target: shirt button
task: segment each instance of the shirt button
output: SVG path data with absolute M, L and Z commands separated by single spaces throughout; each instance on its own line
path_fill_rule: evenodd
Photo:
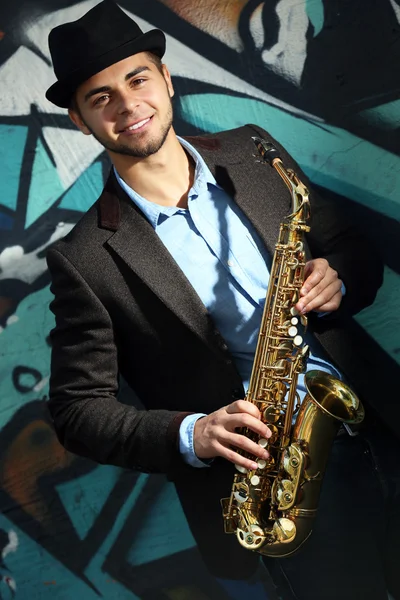
M 230 260 L 228 260 L 227 263 L 228 266 L 233 267 L 234 265 L 234 261 Z

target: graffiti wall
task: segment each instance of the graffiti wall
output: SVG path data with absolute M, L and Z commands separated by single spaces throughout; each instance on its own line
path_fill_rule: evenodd
M 225 598 L 224 593 L 205 571 L 171 485 L 162 477 L 131 473 L 112 467 L 100 466 L 67 453 L 57 442 L 46 410 L 50 352 L 48 337 L 53 321 L 47 307 L 51 298 L 44 254 L 48 246 L 67 233 L 97 197 L 109 168 L 108 160 L 98 143 L 76 131 L 65 113 L 45 100 L 44 92 L 54 80 L 47 44 L 48 31 L 55 25 L 81 17 L 96 1 L 38 0 L 34 3 L 17 0 L 0 6 L 0 390 L 0 598 L 37 599 L 52 597 L 64 600 L 74 598 L 204 600 L 208 598 Z M 120 4 L 146 30 L 159 26 L 167 35 L 166 58 L 175 83 L 175 126 L 178 133 L 214 132 L 251 122 L 262 126 L 286 146 L 318 187 L 355 219 L 374 241 L 385 260 L 385 282 L 374 305 L 357 316 L 357 325 L 365 331 L 379 368 L 400 366 L 400 318 L 397 306 L 400 295 L 400 254 L 397 242 L 400 236 L 400 111 L 398 67 L 400 63 L 400 0 L 205 0 L 125 0 Z

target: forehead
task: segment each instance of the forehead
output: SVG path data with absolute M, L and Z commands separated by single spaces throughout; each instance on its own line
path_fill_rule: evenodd
M 145 66 L 154 71 L 155 65 L 144 51 L 130 56 L 118 62 L 111 65 L 93 76 L 81 84 L 77 89 L 77 95 L 86 94 L 89 90 L 104 86 L 111 86 L 116 82 L 124 79 L 126 75 L 138 67 Z

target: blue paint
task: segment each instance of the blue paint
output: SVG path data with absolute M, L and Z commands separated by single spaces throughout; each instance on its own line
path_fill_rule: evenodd
M 47 212 L 50 207 L 55 203 L 64 190 L 59 177 L 57 169 L 48 154 L 41 140 L 39 138 L 37 144 L 35 151 L 35 157 L 32 170 L 32 175 L 29 193 L 27 211 L 25 224 L 25 228 L 29 227 L 40 217 Z
M 177 553 L 195 546 L 195 542 L 193 538 L 179 503 L 173 484 L 166 482 L 159 495 L 150 499 L 152 508 L 147 513 L 145 519 L 137 523 L 136 531 L 132 533 L 133 543 L 127 559 L 131 564 L 139 565 Z
M 384 276 L 384 282 L 378 293 L 373 305 L 362 311 L 355 316 L 355 320 L 363 327 L 388 355 L 400 365 L 400 339 L 399 335 L 400 327 L 400 315 L 398 310 L 400 294 L 400 275 L 385 265 Z
M 11 216 L 5 214 L 0 211 L 0 229 L 7 230 L 11 230 L 13 226 L 14 220 Z
M 92 164 L 77 180 L 67 191 L 63 197 L 59 206 L 60 208 L 65 209 L 86 212 L 96 200 L 102 191 L 103 185 L 102 167 L 101 162 L 97 161 Z
M 216 94 L 203 94 L 181 97 L 180 115 L 187 121 L 209 132 L 228 129 L 251 123 L 259 124 L 288 149 L 314 183 L 321 185 L 339 194 L 343 195 L 391 218 L 400 219 L 400 157 L 381 148 L 346 131 L 327 124 L 304 120 L 261 101 Z
M 53 325 L 54 319 L 48 308 L 49 301 L 53 297 L 48 287 L 29 295 L 20 303 L 15 312 L 18 320 L 12 324 L 7 326 L 0 333 L 0 378 L 3 398 L 0 413 L 0 429 L 7 423 L 18 409 L 29 402 L 37 399 L 48 393 L 48 385 L 45 385 L 38 393 L 34 389 L 23 394 L 18 392 L 13 385 L 12 374 L 15 365 L 23 365 L 37 370 L 44 378 L 49 377 L 50 363 L 50 349 L 45 339 Z
M 85 539 L 96 520 L 119 478 L 122 470 L 118 468 L 111 466 L 102 465 L 97 467 L 89 473 L 79 477 L 75 477 L 72 481 L 65 482 L 57 486 L 57 492 L 71 521 L 74 530 L 81 540 Z
M 314 28 L 314 38 L 320 33 L 323 27 L 324 23 L 324 6 L 322 0 L 306 0 L 305 4 L 306 12 L 310 21 Z
M 400 100 L 395 100 L 395 101 L 360 112 L 360 116 L 365 118 L 367 122 L 371 123 L 380 129 L 387 130 L 397 130 L 400 122 Z
M 16 210 L 20 178 L 25 147 L 28 131 L 28 127 L 22 126 L 0 125 L 0 175 L 1 187 L 0 204 L 12 210 Z M 2 93 L 6 93 L 4 89 Z

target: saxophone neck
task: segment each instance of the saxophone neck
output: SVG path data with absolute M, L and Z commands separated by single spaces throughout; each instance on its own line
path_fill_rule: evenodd
M 292 202 L 291 213 L 287 215 L 286 220 L 297 225 L 306 225 L 310 218 L 310 210 L 309 193 L 308 189 L 291 169 L 286 169 L 283 165 L 282 161 L 276 148 L 270 142 L 258 137 L 252 137 L 253 140 L 262 159 L 275 169 L 281 177 L 288 188 L 291 196 Z

